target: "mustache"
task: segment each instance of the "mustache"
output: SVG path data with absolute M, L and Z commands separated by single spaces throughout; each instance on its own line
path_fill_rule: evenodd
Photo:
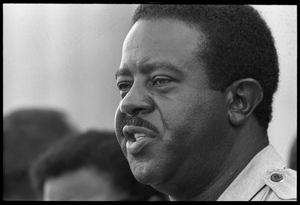
M 158 130 L 158 128 L 152 124 L 145 120 L 139 117 L 135 116 L 125 116 L 121 123 L 121 125 L 122 129 L 125 125 L 131 125 L 135 126 L 142 127 L 146 128 L 152 131 L 157 134 L 159 133 Z

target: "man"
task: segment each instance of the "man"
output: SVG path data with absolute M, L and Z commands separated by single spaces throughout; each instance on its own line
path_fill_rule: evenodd
M 296 172 L 286 168 L 286 165 L 268 141 L 267 130 L 272 114 L 272 97 L 277 88 L 279 71 L 276 51 L 271 32 L 256 10 L 249 6 L 185 5 L 139 5 L 133 17 L 133 25 L 124 42 L 121 63 L 116 75 L 116 81 L 122 99 L 115 114 L 115 128 L 118 141 L 130 165 L 132 171 L 137 180 L 144 184 L 148 184 L 169 196 L 171 200 L 296 200 Z
M 32 182 L 40 196 L 40 198 L 46 201 L 103 201 L 142 200 L 165 200 L 164 195 L 158 192 L 150 186 L 141 184 L 136 181 L 131 172 L 127 162 L 122 153 L 113 132 L 91 130 L 72 138 L 61 141 L 39 157 L 32 167 L 31 172 Z

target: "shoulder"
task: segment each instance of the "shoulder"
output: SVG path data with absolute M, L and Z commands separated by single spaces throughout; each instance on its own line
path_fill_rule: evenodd
M 267 190 L 262 200 L 270 201 L 287 200 L 296 200 L 297 198 L 297 172 L 291 169 L 287 168 L 282 168 L 284 169 L 275 169 L 266 173 L 264 181 L 267 187 Z

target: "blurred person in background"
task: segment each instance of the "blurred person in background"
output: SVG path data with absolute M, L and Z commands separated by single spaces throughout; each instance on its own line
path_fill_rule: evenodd
M 63 138 L 73 135 L 77 132 L 75 126 L 71 124 L 66 114 L 60 111 L 52 109 L 33 109 L 20 109 L 7 114 L 3 119 L 3 139 L 4 143 L 3 148 L 3 200 L 35 200 L 37 197 L 34 190 L 31 185 L 29 174 L 29 168 L 31 164 L 36 158 L 36 157 L 43 152 L 55 142 Z
M 106 131 L 90 130 L 73 138 L 60 141 L 45 153 L 40 156 L 33 165 L 31 172 L 32 182 L 35 186 L 41 200 L 50 201 L 130 201 L 163 200 L 167 199 L 164 195 L 154 189 L 150 186 L 141 184 L 136 180 L 132 174 L 126 159 L 123 154 L 116 140 L 114 132 Z

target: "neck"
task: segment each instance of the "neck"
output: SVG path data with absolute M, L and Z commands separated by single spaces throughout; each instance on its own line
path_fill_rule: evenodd
M 232 150 L 226 159 L 226 163 L 225 163 L 221 173 L 214 179 L 206 191 L 196 196 L 193 200 L 199 201 L 206 200 L 217 200 L 220 196 L 228 187 L 235 179 L 253 158 L 254 156 L 269 144 L 268 138 L 265 133 L 260 127 L 257 122 L 257 121 L 252 118 L 242 127 L 235 130 L 234 131 L 237 136 L 236 141 L 234 145 Z
M 213 201 L 217 200 L 220 196 L 234 180 L 239 174 L 247 165 L 251 161 L 254 156 L 269 144 L 268 139 L 266 135 L 261 129 L 255 119 L 249 119 L 248 123 L 239 128 L 233 128 L 231 132 L 231 136 L 236 136 L 235 139 L 236 139 L 225 159 L 219 159 L 224 161 L 223 165 L 218 173 L 214 177 L 212 181 L 205 187 L 198 188 L 201 186 L 204 176 L 193 176 L 193 182 L 186 186 L 186 189 L 181 186 L 176 186 L 175 182 L 171 188 L 178 187 L 182 190 L 173 190 L 170 194 L 170 200 L 181 200 L 204 201 Z M 194 194 L 193 197 L 189 194 L 194 192 L 199 189 L 198 194 Z M 188 190 L 189 193 L 184 194 L 183 190 Z M 203 169 L 203 167 L 197 167 L 194 169 Z M 199 171 L 199 173 L 203 173 L 203 171 Z

